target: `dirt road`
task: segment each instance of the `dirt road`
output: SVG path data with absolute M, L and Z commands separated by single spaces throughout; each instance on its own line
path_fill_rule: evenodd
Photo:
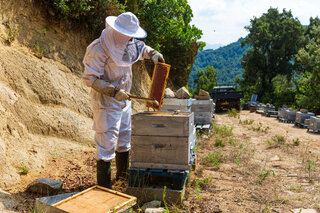
M 204 135 L 199 139 L 198 160 L 198 165 L 191 177 L 184 204 L 189 212 L 289 212 L 293 209 L 299 208 L 316 210 L 320 212 L 320 191 L 319 176 L 320 134 L 309 133 L 304 129 L 295 128 L 293 124 L 281 123 L 275 118 L 270 118 L 246 111 L 232 117 L 227 114 L 216 115 L 216 123 L 209 137 Z

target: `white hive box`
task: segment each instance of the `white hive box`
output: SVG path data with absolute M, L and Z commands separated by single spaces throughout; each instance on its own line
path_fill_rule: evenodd
M 161 111 L 167 112 L 165 111 L 171 112 L 175 112 L 173 111 L 179 110 L 182 112 L 191 112 L 192 99 L 186 99 L 168 98 L 164 98 L 163 101 Z
M 193 151 L 195 146 L 196 134 L 194 123 L 194 114 L 191 112 L 181 112 L 177 114 L 170 112 L 145 112 L 132 115 L 131 163 L 131 167 L 138 168 L 178 169 L 185 170 L 190 169 L 193 162 Z
M 296 111 L 294 110 L 285 110 L 285 114 L 284 112 L 285 116 L 283 117 L 289 121 L 295 121 L 296 119 Z
M 310 112 L 306 113 L 300 112 L 300 111 L 296 113 L 296 120 L 294 120 L 298 123 L 305 123 L 303 122 L 307 119 L 310 119 L 310 117 L 315 115 L 315 114 Z
M 212 99 L 208 100 L 199 100 L 193 99 L 192 102 L 191 110 L 194 114 L 194 121 L 196 125 L 199 124 L 212 124 L 213 122 L 213 118 L 215 105 Z
M 310 126 L 311 128 L 316 130 L 320 130 L 320 118 L 319 117 L 315 117 L 313 115 L 310 119 Z

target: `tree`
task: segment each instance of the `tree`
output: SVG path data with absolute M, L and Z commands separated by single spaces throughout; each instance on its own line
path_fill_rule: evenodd
M 171 64 L 170 74 L 170 78 L 175 84 L 175 85 L 180 87 L 186 85 L 192 68 L 192 65 L 198 52 L 198 49 L 204 46 L 204 43 L 198 41 L 201 37 L 202 31 L 190 24 L 191 20 L 193 16 L 191 8 L 188 4 L 187 0 L 147 0 L 145 1 L 140 1 L 138 16 L 142 26 L 148 33 L 146 43 L 161 52 L 165 56 L 166 63 Z
M 297 101 L 300 107 L 306 108 L 320 114 L 320 52 L 320 21 L 316 24 L 309 22 L 314 25 L 310 31 L 310 38 L 311 38 L 305 48 L 300 49 L 296 57 L 296 60 L 300 66 L 302 75 L 298 81 L 299 89 L 297 95 L 296 94 Z
M 272 82 L 273 78 L 279 75 L 285 75 L 289 80 L 292 76 L 294 68 L 294 57 L 298 50 L 303 47 L 305 43 L 304 34 L 304 30 L 299 20 L 293 17 L 290 11 L 283 10 L 280 14 L 278 9 L 270 8 L 267 13 L 265 13 L 259 18 L 254 18 L 250 20 L 250 25 L 245 27 L 249 32 L 244 41 L 242 41 L 242 46 L 248 46 L 249 48 L 244 55 L 241 64 L 244 69 L 243 80 L 241 84 L 245 91 L 253 93 L 257 93 L 260 100 L 267 102 L 272 102 L 274 89 Z
M 194 90 L 194 94 L 198 94 L 200 89 L 202 89 L 210 93 L 211 94 L 213 90 L 213 87 L 217 85 L 216 80 L 217 82 L 217 73 L 215 69 L 211 66 L 208 66 L 204 69 L 206 70 L 198 70 L 197 75 L 197 76 L 194 80 L 194 81 L 196 85 L 196 89 Z

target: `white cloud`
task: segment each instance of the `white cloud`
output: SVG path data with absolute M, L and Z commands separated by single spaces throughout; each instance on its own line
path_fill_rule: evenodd
M 228 44 L 235 41 L 241 37 L 244 37 L 248 34 L 244 27 L 250 24 L 250 20 L 254 17 L 259 17 L 271 7 L 278 8 L 280 12 L 284 8 L 292 11 L 293 16 L 298 18 L 302 24 L 306 25 L 309 24 L 309 18 L 312 17 L 320 16 L 320 0 L 307 0 L 303 1 L 299 0 L 244 0 L 189 0 L 188 2 L 192 9 L 194 15 L 192 23 L 203 31 L 203 35 L 201 40 L 211 44 L 221 43 L 222 44 Z

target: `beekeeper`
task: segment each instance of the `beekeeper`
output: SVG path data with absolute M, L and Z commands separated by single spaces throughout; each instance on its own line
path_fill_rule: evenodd
M 137 39 L 145 38 L 147 35 L 146 31 L 140 27 L 139 21 L 133 13 L 129 12 L 125 12 L 118 16 L 108 16 L 105 20 L 106 27 L 102 32 L 100 37 L 92 42 L 87 48 L 83 61 L 85 68 L 83 75 L 83 81 L 86 86 L 91 87 L 91 101 L 93 109 L 93 118 L 94 122 L 93 127 L 95 134 L 94 138 L 97 148 L 95 157 L 97 161 L 97 181 L 98 185 L 111 188 L 111 163 L 112 159 L 116 158 L 116 169 L 117 167 L 116 179 L 125 178 L 129 162 L 129 155 L 131 135 L 131 102 L 128 95 L 130 91 L 132 83 L 132 65 L 139 60 L 146 59 L 152 59 L 154 63 L 164 62 L 163 55 L 148 46 L 142 41 Z

